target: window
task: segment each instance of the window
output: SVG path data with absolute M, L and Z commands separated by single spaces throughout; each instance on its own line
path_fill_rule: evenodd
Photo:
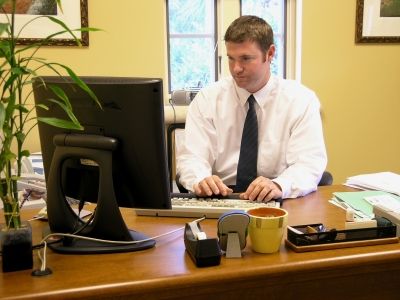
M 285 77 L 285 26 L 286 22 L 285 13 L 285 5 L 286 1 L 276 0 L 241 0 L 241 15 L 255 15 L 259 17 L 264 19 L 272 27 L 274 34 L 274 43 L 276 47 L 276 53 L 274 58 L 271 64 L 271 72 L 282 77 Z
M 221 20 L 227 15 L 231 18 L 236 9 L 231 9 L 232 0 L 167 0 L 168 39 L 169 90 L 196 89 L 206 86 L 217 80 L 217 44 L 218 38 L 217 33 L 224 34 L 221 29 L 217 30 L 217 24 L 223 24 L 219 19 L 217 23 L 217 5 L 222 8 L 218 15 Z M 273 28 L 275 40 L 276 54 L 271 66 L 272 72 L 282 77 L 286 77 L 286 46 L 285 41 L 286 31 L 286 3 L 291 1 L 273 0 L 237 0 L 237 6 L 240 10 L 240 15 L 256 15 L 266 20 Z M 226 52 L 221 48 L 220 53 L 222 60 L 225 60 Z M 223 35 L 219 40 L 223 42 Z
M 169 87 L 170 91 L 185 89 L 197 89 L 208 85 L 216 80 L 216 22 L 216 0 L 167 0 L 169 48 Z

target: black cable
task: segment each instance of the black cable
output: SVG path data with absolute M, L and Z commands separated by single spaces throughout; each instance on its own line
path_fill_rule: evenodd
M 172 102 L 172 98 L 169 99 L 169 104 L 170 104 L 173 110 L 174 118 L 173 124 L 176 124 L 176 112 Z M 172 174 L 172 162 L 168 167 L 169 174 L 173 175 Z
M 90 218 L 86 222 L 81 228 L 76 231 L 71 233 L 72 234 L 76 235 L 78 234 L 90 224 L 94 218 L 96 213 L 96 209 L 94 209 L 94 211 Z
M 94 218 L 96 213 L 96 208 L 90 218 L 86 221 L 84 225 L 76 231 L 74 231 L 74 227 L 75 228 L 80 218 L 78 214 L 76 222 L 73 229 L 73 230 L 71 230 L 70 234 L 77 235 L 83 230 L 91 223 Z M 65 246 L 69 246 L 73 244 L 74 243 L 74 239 L 73 237 L 65 236 L 61 239 Z M 80 213 L 81 209 L 80 211 L 79 209 L 79 215 Z M 83 199 L 82 202 L 84 202 Z
M 42 244 L 33 245 L 32 248 L 34 250 L 42 249 L 44 247 L 44 243 L 40 243 Z M 62 237 L 61 239 L 54 241 L 48 242 L 47 245 L 55 244 L 63 242 L 62 241 Z
M 174 120 L 173 124 L 176 124 L 176 112 L 173 105 L 172 101 L 172 97 L 171 99 L 170 97 L 169 102 L 173 110 L 174 114 Z

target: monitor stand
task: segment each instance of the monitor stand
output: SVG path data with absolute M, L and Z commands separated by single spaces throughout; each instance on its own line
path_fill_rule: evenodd
M 47 182 L 47 212 L 49 224 L 42 231 L 43 238 L 52 233 L 71 233 L 81 229 L 78 235 L 92 238 L 113 241 L 115 243 L 107 243 L 77 238 L 67 238 L 57 243 L 48 243 L 48 247 L 57 253 L 72 254 L 84 254 L 125 252 L 142 250 L 154 247 L 155 243 L 154 239 L 133 244 L 123 244 L 117 242 L 137 241 L 151 238 L 144 234 L 128 229 L 123 219 L 118 206 L 114 191 L 112 176 L 112 153 L 119 147 L 116 139 L 102 136 L 82 134 L 57 134 L 53 141 L 56 147 L 53 157 Z M 78 217 L 67 202 L 62 187 L 62 167 L 65 160 L 75 157 L 92 160 L 98 164 L 99 170 L 99 187 L 97 205 L 92 221 L 88 224 Z

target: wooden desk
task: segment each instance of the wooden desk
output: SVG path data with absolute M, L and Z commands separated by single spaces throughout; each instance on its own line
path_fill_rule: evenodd
M 52 269 L 53 274 L 43 278 L 35 278 L 31 276 L 31 270 L 9 273 L 0 273 L 0 299 L 61 299 L 65 298 L 84 299 L 116 298 L 135 299 L 164 299 L 168 298 L 213 299 L 221 298 L 232 299 L 248 299 L 256 297 L 260 299 L 365 299 L 399 299 L 400 267 L 400 243 L 300 253 L 296 253 L 285 246 L 283 241 L 279 253 L 269 254 L 259 254 L 252 251 L 249 239 L 240 259 L 227 259 L 223 256 L 219 266 L 198 269 L 185 251 L 182 231 L 159 239 L 155 247 L 144 251 L 118 254 L 88 255 L 63 255 L 47 250 L 47 266 Z M 283 208 L 289 211 L 289 225 L 307 224 L 320 222 L 338 229 L 344 229 L 345 211 L 327 202 L 335 191 L 353 191 L 343 186 L 326 186 L 303 198 L 284 201 Z M 136 217 L 134 210 L 122 209 L 128 227 L 153 236 L 181 227 L 190 219 L 176 218 Z M 216 237 L 217 219 L 208 219 L 201 223 L 202 229 L 206 232 L 208 237 Z M 41 240 L 41 229 L 45 223 L 40 221 L 32 221 L 34 244 Z M 24 220 L 30 217 L 37 211 L 23 211 Z M 34 269 L 41 267 L 35 250 L 34 259 Z

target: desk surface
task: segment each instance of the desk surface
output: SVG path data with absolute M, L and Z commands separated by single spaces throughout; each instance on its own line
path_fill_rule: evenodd
M 400 278 L 400 243 L 299 253 L 295 253 L 282 242 L 279 253 L 270 254 L 259 254 L 252 251 L 249 238 L 247 246 L 242 252 L 242 258 L 228 259 L 223 255 L 220 266 L 201 268 L 197 268 L 185 250 L 183 239 L 183 230 L 158 239 L 155 248 L 137 252 L 95 255 L 63 255 L 47 250 L 47 265 L 54 273 L 48 277 L 36 278 L 31 276 L 31 270 L 8 273 L 0 273 L 0 299 L 58 299 L 69 298 L 82 299 L 117 298 L 136 299 L 140 297 L 148 299 L 184 298 L 199 299 L 209 296 L 213 298 L 246 299 L 256 296 L 264 298 L 295 299 L 366 299 L 379 297 L 383 299 L 398 299 Z M 302 198 L 285 200 L 282 207 L 289 212 L 289 225 L 320 223 L 339 229 L 344 229 L 345 211 L 327 202 L 335 191 L 355 191 L 343 186 L 326 186 Z M 156 217 L 137 217 L 133 209 L 122 209 L 123 215 L 129 228 L 154 236 L 179 228 L 193 219 Z M 217 219 L 206 219 L 200 225 L 209 237 L 216 237 Z M 40 221 L 32 221 L 34 245 L 41 241 L 41 229 L 47 223 Z M 23 212 L 23 219 L 31 217 L 37 210 L 28 210 Z M 34 256 L 34 269 L 41 267 L 36 250 Z

